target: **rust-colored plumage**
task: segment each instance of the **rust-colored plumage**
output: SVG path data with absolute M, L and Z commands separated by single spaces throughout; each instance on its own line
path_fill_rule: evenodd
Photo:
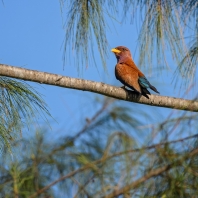
M 119 46 L 111 50 L 115 55 L 117 59 L 117 63 L 115 69 L 115 74 L 116 78 L 126 86 L 132 89 L 140 94 L 144 95 L 145 97 L 150 98 L 146 95 L 149 94 L 150 96 L 150 92 L 146 89 L 149 88 L 156 92 L 157 93 L 159 93 L 155 87 L 151 85 L 142 72 L 138 69 L 133 60 L 129 49 L 125 47 L 121 46 Z

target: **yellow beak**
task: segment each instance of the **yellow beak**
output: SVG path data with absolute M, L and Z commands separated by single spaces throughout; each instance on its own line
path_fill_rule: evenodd
M 117 49 L 114 48 L 110 50 L 114 53 L 120 53 L 121 51 Z

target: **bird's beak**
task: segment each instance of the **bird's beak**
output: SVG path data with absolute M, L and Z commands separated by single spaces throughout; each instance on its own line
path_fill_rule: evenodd
M 110 50 L 114 53 L 120 53 L 121 51 L 117 49 L 114 48 Z

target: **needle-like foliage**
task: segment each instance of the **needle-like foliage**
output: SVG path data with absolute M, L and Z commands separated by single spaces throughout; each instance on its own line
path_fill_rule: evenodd
M 7 197 L 74 197 L 78 198 L 83 197 L 114 197 L 119 195 L 123 197 L 196 197 L 198 193 L 197 187 L 198 183 L 197 174 L 198 166 L 197 162 L 198 146 L 198 135 L 195 130 L 197 126 L 198 115 L 183 115 L 160 123 L 157 127 L 151 128 L 151 138 L 148 132 L 147 128 L 138 128 L 140 122 L 133 116 L 136 112 L 135 108 L 124 108 L 119 104 L 104 101 L 99 110 L 89 119 L 89 123 L 85 122 L 81 129 L 72 136 L 70 129 L 67 135 L 64 129 L 64 136 L 59 139 L 49 139 L 47 133 L 37 131 L 36 135 L 16 141 L 13 145 L 15 149 L 14 153 L 14 157 L 11 162 L 8 155 L 0 160 L 0 197 Z M 141 144 L 137 138 L 133 138 L 136 133 L 144 140 Z M 176 140 L 168 140 L 171 134 L 175 135 Z M 188 122 L 192 122 L 193 134 L 190 133 L 191 124 Z M 25 152 L 18 154 L 21 149 Z M 133 109 L 133 113 L 128 113 Z
M 140 49 L 140 65 L 150 66 L 155 61 L 157 56 L 157 66 L 162 68 L 169 65 L 166 58 L 167 54 L 167 49 L 171 50 L 172 57 L 176 59 L 178 64 L 183 54 L 185 47 L 182 42 L 183 40 L 183 32 L 181 24 L 180 14 L 177 5 L 173 0 L 150 0 L 145 2 L 140 5 L 144 12 L 144 20 L 141 29 L 139 39 L 140 45 L 139 43 Z
M 181 5 L 182 5 L 182 17 L 181 17 L 184 24 L 184 26 L 188 32 L 189 36 L 188 35 L 186 39 L 188 42 L 188 46 L 189 50 L 186 53 L 182 59 L 181 63 L 179 65 L 177 72 L 178 73 L 182 75 L 182 77 L 187 77 L 185 78 L 187 79 L 183 78 L 184 83 L 189 81 L 191 82 L 196 79 L 195 78 L 197 73 L 198 59 L 198 2 L 195 0 L 184 0 Z
M 75 59 L 77 64 L 81 63 L 82 64 L 88 66 L 89 62 L 92 59 L 95 63 L 95 58 L 94 45 L 96 44 L 99 50 L 100 55 L 104 68 L 105 66 L 105 60 L 107 56 L 108 52 L 108 42 L 106 36 L 106 30 L 107 22 L 104 16 L 104 4 L 106 4 L 104 0 L 91 0 L 93 1 L 85 0 L 71 0 L 67 6 L 67 17 L 65 27 L 65 37 L 64 52 L 67 53 L 68 57 L 64 56 L 65 59 L 72 55 L 72 54 L 76 53 L 76 56 L 72 56 L 72 59 Z M 61 5 L 64 5 L 64 1 L 61 0 Z M 109 1 L 108 5 L 111 6 L 111 4 Z
M 82 66 L 88 66 L 88 63 L 91 59 L 95 61 L 96 54 L 93 47 L 96 44 L 104 67 L 109 49 L 108 46 L 107 31 L 112 26 L 108 26 L 107 21 L 112 20 L 116 25 L 117 21 L 113 19 L 120 18 L 120 13 L 122 13 L 125 20 L 128 15 L 133 19 L 139 18 L 136 16 L 140 16 L 144 20 L 137 19 L 140 26 L 138 45 L 140 54 L 139 57 L 139 66 L 146 66 L 151 68 L 157 64 L 157 68 L 161 69 L 170 68 L 169 57 L 171 56 L 176 62 L 176 67 L 171 67 L 172 71 L 176 68 L 183 77 L 188 78 L 193 72 L 194 76 L 197 65 L 197 49 L 198 13 L 198 4 L 196 0 L 138 0 L 134 1 L 130 0 L 121 1 L 89 0 L 75 0 L 69 1 L 60 0 L 63 14 L 67 8 L 67 15 L 65 26 L 66 31 L 65 36 L 64 55 L 66 62 L 70 58 L 78 63 L 81 62 Z M 189 28 L 193 34 L 193 39 L 190 45 L 188 47 L 188 39 L 186 39 L 189 35 Z
M 166 120 L 154 125 L 152 120 L 155 115 L 154 109 L 150 110 L 148 115 L 143 113 L 140 106 L 136 109 L 136 105 L 125 106 L 126 103 L 105 99 L 101 104 L 99 109 L 95 102 L 93 109 L 97 109 L 94 115 L 86 114 L 83 123 L 79 121 L 81 129 L 77 130 L 76 121 L 74 129 L 64 130 L 64 136 L 57 140 L 49 138 L 41 133 L 37 133 L 29 139 L 24 139 L 13 141 L 14 137 L 36 112 L 40 111 L 49 114 L 43 102 L 34 90 L 25 83 L 1 77 L 0 82 L 0 137 L 5 146 L 10 147 L 11 141 L 14 148 L 14 154 L 12 159 L 7 154 L 7 148 L 0 158 L 0 197 L 107 197 L 151 197 L 197 197 L 198 193 L 198 157 L 198 136 L 197 132 L 198 124 L 198 118 L 197 114 L 182 113 L 178 115 L 172 114 Z M 95 54 L 93 45 L 97 45 L 104 66 L 108 48 L 108 44 L 106 36 L 106 18 L 104 14 L 110 15 L 119 13 L 117 8 L 123 6 L 123 11 L 138 8 L 144 17 L 139 36 L 140 64 L 156 61 L 153 56 L 157 55 L 159 67 L 166 65 L 166 50 L 170 49 L 172 57 L 181 62 L 178 68 L 179 74 L 186 76 L 195 73 L 197 61 L 197 25 L 197 0 L 128 0 L 120 1 L 108 0 L 74 0 L 68 1 L 60 0 L 63 10 L 67 7 L 67 17 L 65 27 L 65 51 L 70 57 L 73 50 L 76 55 L 76 61 L 87 64 L 91 55 L 94 61 Z M 185 32 L 188 27 L 193 28 L 193 37 L 187 50 L 186 45 Z M 144 125 L 142 120 L 146 121 L 148 125 Z M 162 116 L 158 116 L 160 120 Z
M 0 77 L 0 136 L 1 148 L 5 144 L 10 150 L 10 143 L 17 137 L 18 137 L 21 131 L 23 126 L 28 126 L 28 124 L 36 114 L 41 113 L 41 115 L 45 116 L 45 114 L 50 115 L 47 109 L 45 104 L 35 89 L 34 89 L 23 81 L 18 81 L 5 77 Z

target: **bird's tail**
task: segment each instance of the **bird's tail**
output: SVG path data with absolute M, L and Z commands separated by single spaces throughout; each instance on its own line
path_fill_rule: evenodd
M 157 93 L 159 93 L 160 94 L 156 88 L 150 84 L 149 86 L 150 88 L 151 89 Z

